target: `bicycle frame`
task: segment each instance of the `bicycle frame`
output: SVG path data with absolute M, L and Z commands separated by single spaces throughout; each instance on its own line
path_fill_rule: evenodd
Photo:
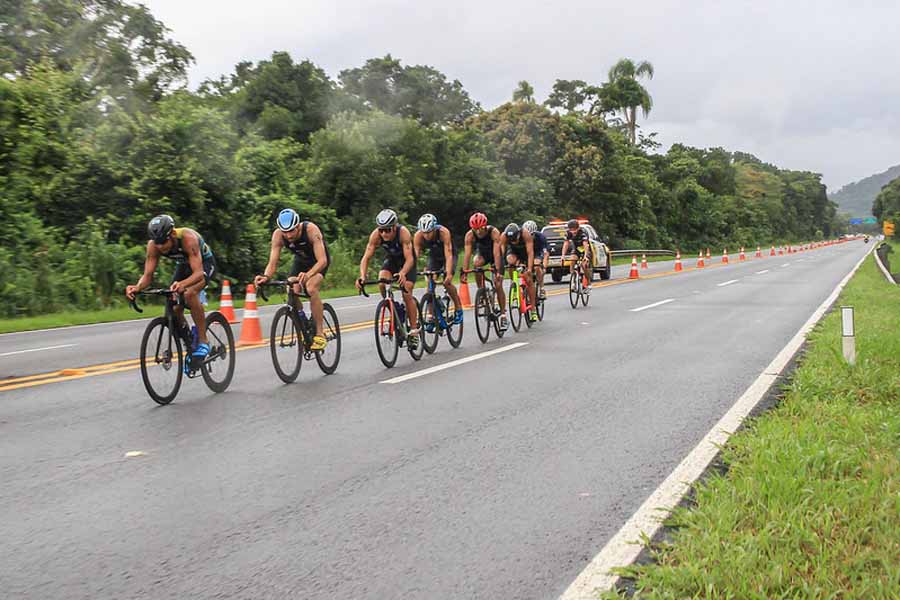
M 257 287 L 260 298 L 267 303 L 269 299 L 264 290 L 265 286 L 284 286 L 287 290 L 287 296 L 284 304 L 293 310 L 295 306 L 295 298 L 310 299 L 309 295 L 301 283 L 301 291 L 298 295 L 294 291 L 294 282 L 287 280 L 271 280 Z M 309 332 L 309 327 L 301 327 L 299 332 L 303 339 L 304 351 L 308 353 L 313 342 L 313 333 Z
M 520 281 L 520 273 L 524 273 L 526 269 L 520 264 L 510 268 L 510 277 L 513 282 L 513 286 L 518 299 L 520 313 L 524 315 L 531 310 L 537 306 L 528 304 L 529 291 L 530 289 L 527 279 L 523 276 Z M 532 276 L 534 273 L 534 269 L 532 269 Z M 524 299 L 523 297 L 524 290 Z
M 446 271 L 425 271 L 421 274 L 427 278 L 427 292 L 432 294 L 434 299 L 437 300 L 436 290 L 437 284 L 436 277 L 442 277 L 446 275 Z M 439 309 L 435 311 L 438 318 L 438 325 L 443 332 L 451 327 L 445 318 L 444 310 Z M 444 297 L 446 301 L 441 303 L 435 302 L 435 306 L 450 306 L 446 303 L 450 301 L 448 293 L 445 286 L 444 291 Z

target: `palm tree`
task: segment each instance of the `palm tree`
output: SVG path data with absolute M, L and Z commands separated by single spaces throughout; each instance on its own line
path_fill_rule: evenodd
M 518 83 L 518 87 L 513 91 L 513 102 L 521 102 L 534 103 L 534 89 L 527 81 L 523 80 Z
M 654 74 L 654 69 L 651 63 L 644 61 L 636 64 L 630 59 L 622 58 L 609 70 L 609 82 L 603 86 L 605 104 L 608 109 L 622 111 L 632 144 L 636 143 L 636 132 L 637 122 L 636 111 L 640 106 L 645 119 L 651 110 L 653 105 L 652 98 L 644 87 L 636 79 L 646 76 L 650 80 Z

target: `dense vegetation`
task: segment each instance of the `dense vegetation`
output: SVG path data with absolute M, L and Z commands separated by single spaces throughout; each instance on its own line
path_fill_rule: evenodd
M 882 188 L 890 182 L 900 176 L 900 165 L 896 165 L 883 172 L 875 174 L 855 182 L 846 185 L 836 192 L 830 195 L 830 199 L 838 204 L 838 210 L 855 217 L 866 217 L 873 213 L 873 203 Z
M 259 63 L 240 62 L 231 73 L 188 92 L 185 72 L 193 58 L 145 8 L 117 0 L 13 0 L 0 6 L 0 243 L 0 316 L 42 313 L 67 306 L 96 307 L 115 301 L 141 269 L 147 219 L 162 211 L 201 231 L 215 251 L 222 274 L 244 282 L 264 265 L 274 213 L 289 205 L 323 226 L 335 260 L 327 281 L 332 285 L 350 282 L 361 243 L 379 209 L 393 206 L 409 224 L 425 211 L 434 212 L 460 239 L 469 213 L 484 210 L 495 223 L 586 214 L 615 248 L 657 246 L 690 250 L 700 246 L 743 245 L 829 236 L 840 227 L 818 174 L 783 170 L 742 153 L 675 145 L 665 154 L 654 153 L 659 144 L 638 130 L 637 108 L 647 115 L 653 101 L 639 80 L 654 75 L 650 63 L 623 60 L 612 66 L 607 83 L 559 80 L 547 102 L 539 105 L 528 82 L 520 82 L 513 101 L 486 112 L 461 85 L 430 66 L 406 65 L 389 55 L 331 76 L 316 65 L 279 51 Z
M 872 206 L 872 212 L 879 221 L 891 221 L 896 225 L 900 224 L 900 175 L 882 187 L 875 199 Z

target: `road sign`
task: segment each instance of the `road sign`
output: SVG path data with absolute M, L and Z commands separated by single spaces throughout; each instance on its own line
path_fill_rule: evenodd
M 874 217 L 867 217 L 862 221 L 866 224 L 873 224 L 877 223 L 877 219 Z
M 883 232 L 885 236 L 894 236 L 895 227 L 893 222 L 885 221 L 883 224 Z
M 861 218 L 851 218 L 849 222 L 852 225 L 859 225 L 863 223 L 863 219 Z

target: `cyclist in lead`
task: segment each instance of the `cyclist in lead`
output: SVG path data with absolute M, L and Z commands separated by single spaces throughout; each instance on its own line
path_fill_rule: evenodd
M 523 274 L 528 290 L 528 304 L 532 307 L 527 316 L 532 322 L 537 321 L 537 314 L 534 308 L 536 304 L 536 291 L 532 275 L 534 264 L 533 239 L 529 231 L 520 228 L 516 223 L 509 223 L 500 238 L 501 249 L 505 254 L 507 266 L 516 267 L 524 262 L 526 268 Z
M 567 223 L 566 239 L 563 245 L 561 256 L 568 256 L 567 252 L 571 249 L 573 262 L 570 266 L 570 274 L 574 271 L 575 265 L 575 260 L 580 260 L 582 264 L 584 277 L 584 285 L 586 290 L 590 289 L 589 285 L 591 272 L 590 256 L 591 250 L 589 236 L 576 219 L 570 219 Z
M 192 359 L 203 359 L 211 352 L 207 341 L 205 313 L 200 298 L 200 293 L 206 286 L 216 271 L 216 265 L 214 255 L 199 233 L 189 228 L 176 228 L 171 216 L 163 214 L 152 218 L 148 225 L 148 238 L 144 271 L 137 284 L 126 286 L 125 295 L 130 300 L 134 300 L 135 294 L 147 288 L 151 284 L 160 257 L 164 257 L 175 261 L 176 266 L 172 282 L 169 289 L 183 295 L 197 329 L 198 347 L 192 351 Z M 191 337 L 183 313 L 183 307 L 179 306 L 177 310 L 177 317 L 182 327 L 186 329 L 186 337 Z
M 376 228 L 370 234 L 366 249 L 360 263 L 359 278 L 356 282 L 357 289 L 361 291 L 365 280 L 369 262 L 379 246 L 385 250 L 385 256 L 379 275 L 379 279 L 389 279 L 397 275 L 410 324 L 408 343 L 411 349 L 417 349 L 418 342 L 417 304 L 412 292 L 417 277 L 415 252 L 413 251 L 412 236 L 407 228 L 399 224 L 396 212 L 390 209 L 384 209 L 376 217 Z M 384 285 L 381 289 L 384 294 Z
M 549 260 L 549 247 L 543 233 L 539 231 L 536 222 L 532 220 L 527 220 L 522 225 L 522 229 L 529 232 L 532 237 L 532 246 L 535 264 L 535 271 L 537 286 L 537 294 L 542 299 L 546 299 L 546 293 L 544 287 L 544 278 Z
M 316 331 L 310 350 L 315 351 L 325 350 L 327 340 L 323 332 L 323 306 L 320 294 L 320 288 L 330 264 L 330 256 L 320 228 L 312 222 L 301 219 L 298 213 L 290 208 L 285 208 L 279 214 L 276 221 L 277 225 L 271 236 L 270 257 L 263 274 L 255 277 L 254 283 L 258 286 L 271 279 L 276 270 L 282 249 L 286 248 L 294 254 L 289 280 L 296 280 L 293 287 L 294 293 L 300 295 L 302 287 L 309 296 L 311 309 Z M 295 311 L 302 311 L 302 301 L 295 295 L 296 302 Z
M 463 307 L 457 289 L 452 282 L 456 266 L 456 256 L 453 250 L 451 233 L 446 227 L 439 224 L 437 218 L 429 212 L 419 218 L 413 244 L 415 257 L 422 256 L 424 250 L 428 249 L 428 259 L 427 270 L 432 271 L 445 270 L 445 276 L 442 283 L 447 290 L 454 304 L 455 313 L 453 323 L 458 324 L 463 323 Z
M 500 242 L 501 233 L 498 229 L 488 224 L 488 218 L 482 213 L 478 212 L 472 215 L 469 220 L 470 230 L 466 233 L 465 240 L 464 267 L 460 279 L 460 285 L 467 285 L 467 273 L 474 253 L 474 268 L 481 268 L 487 265 L 491 265 L 493 270 L 493 278 L 500 312 L 499 321 L 501 330 L 505 331 L 508 327 L 508 320 L 506 316 L 506 299 L 503 287 L 503 273 L 504 265 Z M 483 276 L 477 274 L 476 283 L 479 288 L 484 288 Z

